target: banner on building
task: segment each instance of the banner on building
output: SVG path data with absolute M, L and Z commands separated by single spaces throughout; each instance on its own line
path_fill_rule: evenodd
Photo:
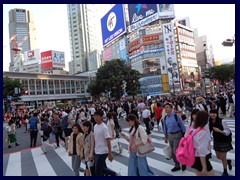
M 124 14 L 123 8 L 122 4 L 116 4 L 106 15 L 105 14 L 101 20 L 102 37 L 102 41 L 104 47 L 105 46 L 120 36 L 126 32 L 126 28 Z
M 128 4 L 129 20 L 130 25 L 129 27 L 129 31 L 131 32 L 150 23 L 159 19 L 157 4 Z
M 175 18 L 174 7 L 174 5 L 172 4 L 158 4 L 159 14 L 159 19 L 164 19 Z
M 178 64 L 176 56 L 175 41 L 174 31 L 174 27 L 173 23 L 165 23 L 167 24 L 163 24 L 162 26 L 164 41 L 165 55 L 167 67 L 168 77 L 169 81 L 169 85 L 175 84 L 176 83 L 180 83 L 179 75 Z

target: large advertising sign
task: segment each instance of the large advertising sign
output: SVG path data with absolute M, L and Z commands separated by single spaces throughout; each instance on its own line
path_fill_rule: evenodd
M 46 52 L 41 52 L 41 69 L 49 69 L 53 67 L 52 60 L 52 51 L 44 51 Z
M 152 22 L 158 19 L 159 18 L 157 4 L 128 4 L 129 19 L 130 21 L 129 31 L 131 32 Z
M 168 77 L 169 81 L 169 85 L 175 84 L 176 83 L 180 83 L 179 76 L 178 64 L 176 56 L 175 42 L 174 31 L 174 27 L 173 23 L 167 23 L 162 25 L 163 34 L 164 40 L 164 44 L 165 54 L 167 65 Z
M 159 12 L 159 19 L 162 19 L 175 18 L 174 7 L 174 5 L 172 4 L 158 4 Z
M 34 64 L 39 63 L 39 62 L 41 59 L 40 50 L 38 49 L 34 49 L 36 50 L 25 51 L 24 54 L 24 60 L 23 64 L 26 65 Z
M 116 4 L 101 20 L 102 38 L 102 42 L 104 47 L 105 46 L 126 32 L 126 28 L 124 14 L 123 8 L 122 4 Z
M 52 51 L 52 61 L 53 67 L 60 68 L 64 68 L 65 66 L 65 59 L 64 52 L 56 51 Z

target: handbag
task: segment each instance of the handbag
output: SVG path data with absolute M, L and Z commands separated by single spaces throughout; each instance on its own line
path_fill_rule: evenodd
M 117 139 L 113 139 L 112 141 L 111 139 L 111 151 L 118 154 L 121 154 L 122 150 L 122 148 L 120 144 Z
M 153 152 L 155 149 L 154 145 L 153 145 L 151 140 L 148 136 L 147 141 L 147 143 L 143 145 L 139 146 L 138 147 L 138 154 L 140 155 L 144 155 L 148 153 Z M 138 144 L 142 142 L 142 140 L 140 136 L 140 133 L 138 132 L 139 137 L 134 140 L 135 144 Z
M 167 145 L 163 148 L 163 152 L 167 160 L 171 160 L 172 158 L 172 149 L 169 143 L 168 145 Z

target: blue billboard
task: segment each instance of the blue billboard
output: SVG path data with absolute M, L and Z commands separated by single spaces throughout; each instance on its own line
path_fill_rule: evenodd
M 105 46 L 126 32 L 126 28 L 124 14 L 123 8 L 122 4 L 116 4 L 101 20 L 102 38 L 102 42 L 104 47 Z

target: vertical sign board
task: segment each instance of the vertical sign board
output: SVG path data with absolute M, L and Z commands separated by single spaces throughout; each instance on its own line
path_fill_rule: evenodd
M 44 69 L 49 69 L 53 67 L 52 60 L 52 52 L 51 50 L 49 51 L 41 52 L 41 67 L 42 71 Z
M 162 26 L 164 41 L 165 54 L 167 67 L 168 77 L 169 81 L 169 85 L 172 85 L 173 81 L 175 85 L 175 83 L 180 83 L 179 76 L 178 64 L 177 62 L 175 44 L 174 27 L 173 23 L 165 23 L 167 24 L 163 24 Z
M 104 47 L 111 42 L 126 32 L 126 28 L 124 15 L 123 6 L 122 4 L 116 4 L 101 20 L 102 38 L 102 42 Z
M 60 68 L 64 68 L 65 66 L 65 59 L 64 52 L 56 51 L 52 51 L 52 61 L 53 67 Z

